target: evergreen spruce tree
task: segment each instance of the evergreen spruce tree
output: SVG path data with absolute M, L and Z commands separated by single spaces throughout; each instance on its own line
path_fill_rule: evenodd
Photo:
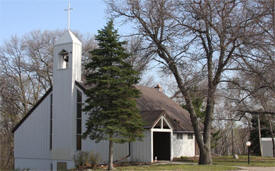
M 103 29 L 98 31 L 96 38 L 99 47 L 91 52 L 90 61 L 85 65 L 86 73 L 87 86 L 90 87 L 87 91 L 87 98 L 85 106 L 83 110 L 87 113 L 88 119 L 86 123 L 86 130 L 83 135 L 84 139 L 88 137 L 97 142 L 104 140 L 109 141 L 109 159 L 108 168 L 109 170 L 113 169 L 113 143 L 121 143 L 130 142 L 143 137 L 143 123 L 136 105 L 136 99 L 139 95 L 140 92 L 133 86 L 139 81 L 139 75 L 129 63 L 125 62 L 129 56 L 123 47 L 124 42 L 119 41 L 119 36 L 113 25 L 113 21 L 109 21 Z

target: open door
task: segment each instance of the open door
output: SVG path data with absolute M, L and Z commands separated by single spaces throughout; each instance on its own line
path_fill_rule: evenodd
M 153 149 L 154 159 L 161 160 L 170 160 L 171 148 L 171 141 L 170 132 L 154 132 L 153 135 Z
M 171 137 L 172 129 L 170 125 L 163 115 L 161 116 L 158 121 L 154 124 L 153 131 L 153 160 L 157 159 L 158 160 L 171 160 Z

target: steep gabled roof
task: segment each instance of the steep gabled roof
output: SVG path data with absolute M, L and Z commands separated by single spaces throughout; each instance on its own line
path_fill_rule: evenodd
M 150 110 L 148 111 L 140 111 L 140 114 L 143 120 L 145 125 L 144 124 L 144 128 L 152 128 L 157 120 L 162 116 L 160 115 L 164 115 L 165 113 L 165 111 L 163 110 Z
M 31 109 L 20 121 L 21 122 L 17 123 L 15 127 L 13 128 L 12 133 L 14 133 L 21 125 L 32 113 L 48 95 L 52 92 L 52 88 L 48 89 L 47 91 L 39 100 Z
M 154 122 L 158 119 L 160 115 L 165 114 L 165 116 L 171 124 L 175 132 L 193 132 L 193 130 L 191 122 L 189 117 L 189 113 L 178 104 L 161 92 L 159 91 L 155 88 L 151 88 L 143 86 L 136 86 L 136 88 L 140 90 L 141 94 L 140 96 L 137 100 L 137 107 L 139 108 L 142 118 L 145 123 L 145 128 L 152 128 Z M 86 89 L 84 84 L 81 82 L 76 82 L 76 85 L 80 88 L 85 92 Z
M 159 91 L 155 88 L 151 88 L 143 86 L 135 86 L 141 91 L 141 95 L 137 100 L 137 105 L 140 111 L 143 118 L 148 122 L 148 118 L 151 119 L 155 118 L 156 112 L 162 113 L 161 112 L 161 111 L 165 112 L 165 116 L 172 125 L 174 131 L 191 132 L 193 132 L 191 121 L 189 117 L 189 113 L 178 104 L 161 92 Z M 145 114 L 142 114 L 142 111 L 146 111 L 146 114 L 147 115 L 151 115 L 153 116 L 144 116 Z M 148 111 L 152 111 L 151 113 Z
M 161 115 L 165 115 L 169 122 L 172 126 L 174 131 L 179 132 L 193 132 L 192 124 L 189 118 L 189 113 L 178 104 L 169 98 L 164 94 L 156 89 L 143 86 L 136 86 L 136 88 L 140 90 L 141 94 L 137 101 L 137 107 L 139 108 L 141 116 L 145 124 L 145 128 L 152 128 L 154 123 L 158 120 Z M 27 114 L 23 118 L 14 128 L 12 132 L 14 133 L 20 126 L 31 114 L 48 95 L 53 91 L 51 87 L 45 94 Z M 85 92 L 86 89 L 84 83 L 76 81 L 76 85 Z

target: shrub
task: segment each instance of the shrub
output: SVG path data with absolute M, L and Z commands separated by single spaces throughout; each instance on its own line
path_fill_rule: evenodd
M 74 160 L 75 166 L 76 168 L 80 168 L 80 167 L 85 165 L 87 163 L 88 159 L 88 156 L 89 154 L 90 153 L 81 151 L 79 152 L 78 153 L 74 155 Z
M 94 169 L 98 166 L 100 159 L 100 157 L 98 153 L 96 153 L 90 152 L 88 158 L 88 162 L 92 168 L 93 169 Z

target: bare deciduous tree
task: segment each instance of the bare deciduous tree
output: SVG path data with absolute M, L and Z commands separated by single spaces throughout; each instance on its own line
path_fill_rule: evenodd
M 119 1 L 109 0 L 108 4 L 114 16 L 123 17 L 128 21 L 133 22 L 137 29 L 137 33 L 143 36 L 147 40 L 147 44 L 150 49 L 154 49 L 155 56 L 155 60 L 163 64 L 163 70 L 170 74 L 173 74 L 179 89 L 183 96 L 187 106 L 195 133 L 196 140 L 200 150 L 200 155 L 199 164 L 208 164 L 212 163 L 210 143 L 211 141 L 211 127 L 215 102 L 215 95 L 217 88 L 222 80 L 229 71 L 235 70 L 235 53 L 242 45 L 246 43 L 246 37 L 255 37 L 251 27 L 254 23 L 254 16 L 246 10 L 247 2 L 239 0 L 228 1 L 226 0 L 184 0 L 178 0 L 174 1 L 170 0 L 149 0 L 145 1 L 133 0 L 127 0 Z M 207 78 L 207 93 L 204 124 L 203 122 L 203 128 L 200 127 L 197 115 L 192 104 L 192 100 L 190 96 L 190 88 L 195 85 L 204 78 Z M 203 131 L 203 137 L 199 134 Z

